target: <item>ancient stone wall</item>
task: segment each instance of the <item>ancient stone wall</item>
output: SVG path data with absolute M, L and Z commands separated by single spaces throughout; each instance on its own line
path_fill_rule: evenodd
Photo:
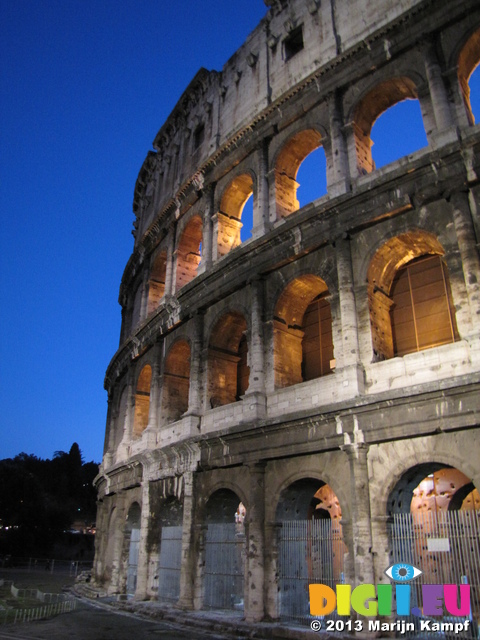
M 98 482 L 100 500 L 95 579 L 113 592 L 129 591 L 135 577 L 134 597 L 173 600 L 189 610 L 215 606 L 217 594 L 209 592 L 209 543 L 213 525 L 235 524 L 244 580 L 237 602 L 248 621 L 282 617 L 278 531 L 284 521 L 331 517 L 343 543 L 331 564 L 350 584 L 384 580 L 391 552 L 387 523 L 401 495 L 408 512 L 415 488 L 429 474 L 463 473 L 473 488 L 470 496 L 451 500 L 460 509 L 478 505 L 480 341 L 480 304 L 479 215 L 480 135 L 469 100 L 469 78 L 480 61 L 480 10 L 475 1 L 357 2 L 302 0 L 272 0 L 264 20 L 220 71 L 199 71 L 158 133 L 139 174 L 135 190 L 135 246 L 121 281 L 122 328 L 120 345 L 107 370 L 105 384 L 109 397 L 104 457 Z M 405 99 L 419 101 L 427 145 L 382 167 L 374 166 L 371 129 L 382 113 Z M 326 157 L 326 193 L 301 206 L 297 174 L 306 157 L 321 147 Z M 173 596 L 161 583 L 166 539 L 182 521 L 176 548 L 182 559 Z M 127 519 L 133 504 L 140 508 L 138 565 L 126 562 L 135 538 Z M 241 241 L 246 208 L 253 198 L 251 236 Z

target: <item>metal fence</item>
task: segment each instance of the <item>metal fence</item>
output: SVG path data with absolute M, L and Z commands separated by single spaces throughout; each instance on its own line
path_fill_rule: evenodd
M 78 605 L 78 600 L 73 596 L 69 594 L 45 593 L 37 589 L 16 588 L 11 580 L 0 580 L 0 587 L 7 589 L 14 598 L 19 600 L 19 606 L 0 604 L 0 624 L 14 624 L 22 622 L 29 622 L 37 620 L 46 619 L 64 613 L 74 611 Z M 31 601 L 38 600 L 38 606 L 32 605 L 22 607 L 20 600 L 26 599 Z
M 164 600 L 177 601 L 180 594 L 180 579 L 181 561 L 182 537 L 183 527 L 179 525 L 177 526 L 163 526 L 161 532 L 161 536 L 158 578 L 158 597 Z
M 471 596 L 470 628 L 455 637 L 477 638 L 480 613 L 480 511 L 463 510 L 443 512 L 420 512 L 413 514 L 395 514 L 390 534 L 392 543 L 393 563 L 403 563 L 411 565 L 421 570 L 422 574 L 411 582 L 411 607 L 418 607 L 422 613 L 421 619 L 425 619 L 422 610 L 422 593 L 421 589 L 423 584 L 469 584 Z M 431 622 L 458 622 L 459 618 L 447 615 L 431 617 Z M 445 637 L 445 632 L 422 630 L 426 637 Z M 413 622 L 417 630 L 419 620 L 419 616 L 409 616 L 407 622 Z
M 278 610 L 281 619 L 308 624 L 312 619 L 309 612 L 309 583 L 323 583 L 335 589 L 336 584 L 343 582 L 343 564 L 345 549 L 340 528 L 334 530 L 330 519 L 315 519 L 300 521 L 285 521 L 278 524 Z
M 14 557 L 8 555 L 0 558 L 0 569 L 13 569 L 28 572 L 41 572 L 46 571 L 57 574 L 57 573 L 77 577 L 81 572 L 91 570 L 93 565 L 93 561 L 75 561 L 46 558 L 40 558 L 30 557 L 26 558 Z
M 204 602 L 204 608 L 217 609 L 243 609 L 245 546 L 245 537 L 243 526 L 233 523 L 224 524 L 209 524 L 206 531 L 205 538 Z

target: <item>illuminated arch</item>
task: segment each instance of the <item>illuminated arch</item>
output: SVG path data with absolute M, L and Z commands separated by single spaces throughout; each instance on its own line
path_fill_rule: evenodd
M 136 438 L 140 437 L 148 424 L 150 403 L 150 392 L 151 386 L 152 370 L 150 365 L 145 365 L 141 371 L 137 381 L 136 393 L 135 394 L 135 409 L 134 414 L 133 437 Z
M 330 373 L 334 365 L 333 358 L 332 320 L 327 285 L 321 278 L 312 274 L 306 274 L 290 282 L 279 297 L 274 312 L 274 367 L 276 388 L 286 387 Z
M 297 189 L 299 185 L 296 181 L 297 174 L 300 166 L 308 155 L 321 146 L 322 135 L 315 129 L 306 129 L 292 136 L 283 146 L 276 159 L 275 166 L 275 191 L 277 218 L 279 219 L 289 215 L 298 210 L 300 206 L 297 197 Z
M 368 291 L 374 360 L 381 360 L 455 341 L 458 337 L 447 269 L 441 258 L 444 254 L 443 248 L 434 235 L 417 229 L 392 238 L 377 250 L 371 261 L 368 271 Z
M 190 374 L 190 347 L 187 341 L 181 340 L 173 345 L 169 351 L 165 360 L 163 381 L 162 414 L 167 422 L 172 422 L 178 420 L 188 409 Z
M 463 47 L 458 58 L 458 77 L 470 124 L 475 124 L 475 114 L 473 113 L 470 98 L 470 92 L 469 81 L 472 75 L 480 63 L 480 27 L 471 34 L 471 35 Z M 477 121 L 480 120 L 480 114 L 477 114 Z
M 148 294 L 148 314 L 152 313 L 159 305 L 165 293 L 166 268 L 167 262 L 167 251 L 163 251 L 158 254 L 155 260 L 150 274 Z
M 217 229 L 218 257 L 220 258 L 225 255 L 232 249 L 241 244 L 241 237 L 240 233 L 243 225 L 241 221 L 242 213 L 246 203 L 253 194 L 253 180 L 250 174 L 246 173 L 238 176 L 231 181 L 223 193 L 220 204 L 220 210 L 217 215 Z
M 176 275 L 176 291 L 191 281 L 197 274 L 198 268 L 201 258 L 202 230 L 202 220 L 199 215 L 195 215 L 188 222 L 180 237 L 177 250 Z
M 231 403 L 240 399 L 248 388 L 249 369 L 247 364 L 248 352 L 248 346 L 244 340 L 247 324 L 243 315 L 235 310 L 223 315 L 217 322 L 212 332 L 209 344 L 208 359 L 208 398 L 209 406 L 213 408 Z
M 371 151 L 372 143 L 371 134 L 373 125 L 380 115 L 396 104 L 404 100 L 418 98 L 417 89 L 413 80 L 405 76 L 388 79 L 377 85 L 362 98 L 355 107 L 352 118 L 357 162 L 357 170 L 360 175 L 372 172 L 375 168 Z

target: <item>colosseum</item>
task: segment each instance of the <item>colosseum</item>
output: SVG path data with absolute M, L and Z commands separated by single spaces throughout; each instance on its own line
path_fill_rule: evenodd
M 359 0 L 349 4 L 335 0 L 266 0 L 265 17 L 220 71 L 199 70 L 158 132 L 140 170 L 134 192 L 134 248 L 121 280 L 119 299 L 122 310 L 120 345 L 109 364 L 105 379 L 108 407 L 104 454 L 98 477 L 98 518 L 93 584 L 104 592 L 189 612 L 210 610 L 251 625 L 267 620 L 274 625 L 310 625 L 308 584 L 389 584 L 385 571 L 396 563 L 407 563 L 423 571 L 411 590 L 415 599 L 422 583 L 470 583 L 472 616 L 480 615 L 480 448 L 479 444 L 480 322 L 480 128 L 472 111 L 469 82 L 480 60 L 480 8 L 478 0 Z M 416 106 L 424 138 L 415 150 L 381 166 L 376 163 L 371 131 L 379 116 L 407 101 Z M 310 179 L 317 190 L 312 200 L 302 201 L 301 165 L 312 153 L 323 159 L 324 170 Z M 403 135 L 404 124 L 390 128 L 391 146 Z

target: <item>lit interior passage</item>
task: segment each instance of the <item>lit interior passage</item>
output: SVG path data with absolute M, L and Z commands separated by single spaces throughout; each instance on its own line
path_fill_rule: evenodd
M 162 251 L 157 257 L 155 261 L 150 275 L 148 295 L 148 314 L 152 313 L 159 305 L 161 300 L 164 297 L 165 289 L 167 254 L 166 251 Z
M 175 343 L 170 350 L 165 360 L 163 381 L 162 404 L 162 416 L 167 423 L 178 420 L 188 409 L 189 390 L 190 378 L 190 346 L 184 339 Z
M 414 229 L 406 233 L 392 238 L 379 248 L 372 258 L 367 275 L 374 362 L 458 340 L 458 336 L 447 268 L 441 257 L 444 253 L 444 249 L 434 235 L 422 230 Z
M 243 241 L 249 237 L 252 226 L 252 218 L 247 215 L 248 224 L 244 232 L 244 224 L 245 220 L 243 214 L 247 201 L 253 202 L 253 182 L 252 177 L 248 174 L 242 174 L 234 179 L 227 187 L 222 197 L 220 205 L 220 210 L 217 215 L 217 226 L 218 256 L 220 258 L 237 246 Z M 252 209 L 252 214 L 254 208 L 250 207 L 246 209 Z
M 215 326 L 210 340 L 208 354 L 208 401 L 211 408 L 222 406 L 240 400 L 247 390 L 249 382 L 248 351 L 248 346 L 245 336 L 247 325 L 244 316 L 237 312 L 231 312 L 222 316 Z
M 274 315 L 274 353 L 275 387 L 281 388 L 323 376 L 331 372 L 335 366 L 332 327 L 332 319 L 327 286 L 320 277 L 307 273 L 289 283 L 278 299 Z
M 275 189 L 277 220 L 287 216 L 296 211 L 300 208 L 300 203 L 297 197 L 297 190 L 300 185 L 297 181 L 297 174 L 301 165 L 310 154 L 321 145 L 321 134 L 312 128 L 300 132 L 288 140 L 278 155 L 275 168 Z M 315 177 L 310 167 L 305 182 L 318 188 L 322 180 L 322 176 Z M 321 193 L 311 198 L 319 197 Z M 302 206 L 307 203 L 302 200 Z
M 398 271 L 394 279 L 391 290 L 392 308 L 391 312 L 394 354 L 400 356 L 409 353 L 453 342 L 459 338 L 455 319 L 447 269 L 439 256 L 425 256 L 410 262 Z
M 134 416 L 133 437 L 140 437 L 142 433 L 148 424 L 150 403 L 150 395 L 152 372 L 150 365 L 146 365 L 142 370 L 138 378 L 135 396 L 135 407 Z
M 202 229 L 202 220 L 200 216 L 193 216 L 185 228 L 180 238 L 177 251 L 176 286 L 176 291 L 191 281 L 196 275 L 201 259 Z

